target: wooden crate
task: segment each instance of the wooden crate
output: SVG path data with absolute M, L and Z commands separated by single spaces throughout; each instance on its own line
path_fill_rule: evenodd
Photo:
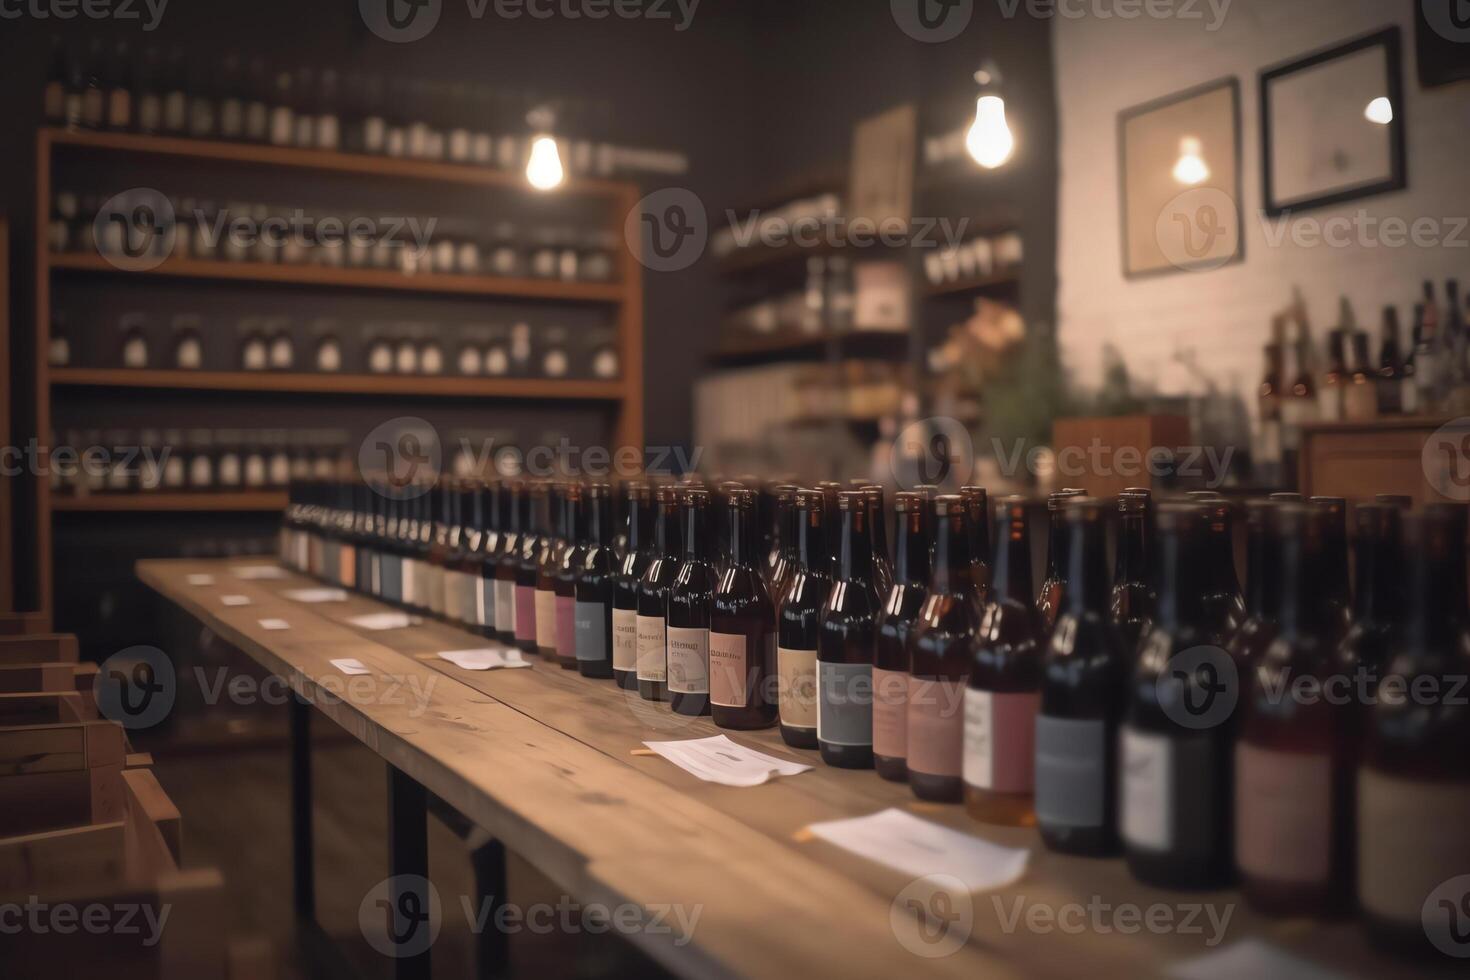
M 1176 450 L 1192 443 L 1189 420 L 1181 416 L 1154 415 L 1104 418 L 1069 418 L 1056 420 L 1053 425 L 1053 446 L 1058 462 L 1057 487 L 1084 487 L 1092 497 L 1113 498 L 1129 486 L 1159 490 L 1160 478 L 1150 475 L 1147 463 L 1150 451 L 1156 449 Z

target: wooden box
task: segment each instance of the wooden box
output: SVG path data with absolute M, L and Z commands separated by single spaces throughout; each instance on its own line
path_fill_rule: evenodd
M 1158 490 L 1161 480 L 1158 464 L 1150 466 L 1151 452 L 1157 462 L 1166 452 L 1171 455 L 1192 442 L 1189 420 L 1183 416 L 1150 415 L 1103 418 L 1067 418 L 1054 421 L 1052 440 L 1057 462 L 1056 487 L 1084 487 L 1091 496 L 1102 498 L 1114 497 L 1129 486 Z

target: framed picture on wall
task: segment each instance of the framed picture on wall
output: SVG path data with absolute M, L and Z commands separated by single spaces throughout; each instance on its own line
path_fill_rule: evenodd
M 1241 225 L 1241 138 L 1239 81 L 1234 77 L 1216 81 L 1120 112 L 1118 126 L 1123 274 L 1130 280 L 1182 271 L 1209 271 L 1244 259 Z
M 1262 72 L 1260 81 L 1265 212 L 1273 217 L 1301 210 L 1331 205 L 1403 189 L 1407 186 L 1400 29 L 1394 27 Z

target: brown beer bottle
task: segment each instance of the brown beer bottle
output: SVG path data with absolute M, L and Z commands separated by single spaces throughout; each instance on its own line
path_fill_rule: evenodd
M 1245 619 L 1245 606 L 1235 566 L 1232 512 L 1232 505 L 1216 493 L 1197 500 L 1206 509 L 1207 521 L 1205 554 L 1206 570 L 1200 602 L 1207 642 L 1223 648 L 1240 628 Z
M 796 570 L 778 608 L 778 677 L 780 733 L 787 744 L 799 748 L 817 748 L 817 678 L 816 671 L 819 628 L 823 609 L 832 586 L 824 493 L 814 490 L 801 490 L 796 493 L 794 515 Z
M 827 765 L 843 768 L 872 768 L 872 672 L 880 598 L 874 581 L 872 540 L 868 522 L 870 511 L 865 491 L 839 492 L 838 510 L 839 532 L 833 584 L 822 612 L 818 635 L 817 679 L 818 687 L 817 716 L 819 750 Z
M 907 770 L 909 783 L 919 799 L 958 803 L 964 796 L 965 701 L 973 660 L 973 646 L 982 615 L 973 584 L 974 564 L 971 560 L 967 502 L 960 495 L 937 496 L 932 505 L 934 530 L 933 571 L 917 619 L 909 631 Z
M 1335 642 L 1340 642 L 1346 635 L 1352 623 L 1352 599 L 1349 575 L 1349 563 L 1346 524 L 1346 499 L 1339 497 L 1314 496 L 1310 502 L 1324 513 L 1327 522 L 1325 548 L 1326 556 L 1323 569 L 1327 600 L 1331 608 Z
M 755 495 L 750 489 L 732 490 L 727 497 L 728 564 L 716 587 L 710 611 L 709 676 L 711 712 L 716 726 L 734 730 L 752 730 L 772 727 L 777 719 L 775 609 L 761 573 L 760 531 Z
M 648 484 L 640 481 L 627 484 L 624 488 L 627 514 L 625 554 L 613 578 L 612 603 L 612 675 L 620 689 L 638 691 L 637 665 L 638 651 L 638 597 L 641 580 L 653 558 L 653 533 L 652 490 Z
M 1359 742 L 1369 723 L 1369 711 L 1391 654 L 1403 641 L 1405 578 L 1402 560 L 1403 548 L 1402 526 L 1404 511 L 1393 503 L 1360 504 L 1355 511 L 1357 588 L 1355 592 L 1353 624 L 1336 652 L 1336 672 L 1352 683 L 1353 708 L 1357 716 L 1349 728 Z M 1356 749 L 1352 757 L 1360 758 Z
M 991 548 L 989 538 L 991 515 L 987 490 L 977 486 L 965 486 L 960 488 L 960 495 L 965 504 L 969 554 L 973 567 L 971 578 L 978 603 L 981 609 L 991 601 Z
M 880 598 L 887 596 L 893 583 L 893 564 L 889 554 L 887 528 L 887 511 L 884 487 L 867 483 L 860 488 L 865 493 L 868 507 L 868 525 L 872 542 L 873 558 L 873 580 Z
M 1048 530 L 1045 577 L 1035 603 L 1044 637 L 1049 634 L 1060 612 L 1066 585 L 1065 573 L 1068 563 L 1063 508 L 1069 498 L 1082 495 L 1080 490 L 1063 489 L 1050 494 L 1047 501 L 1048 519 Z
M 920 494 L 900 491 L 894 501 L 896 516 L 894 581 L 879 617 L 874 670 L 874 764 L 879 776 L 894 781 L 907 780 L 907 712 L 910 665 L 909 638 L 924 603 L 930 576 L 931 525 L 928 505 Z
M 562 496 L 563 520 L 563 546 L 558 562 L 553 590 L 555 598 L 555 660 L 562 669 L 577 670 L 575 605 L 577 582 L 586 553 L 583 540 L 585 522 L 582 487 L 577 483 L 567 483 Z
M 776 529 L 773 533 L 773 542 L 776 547 L 768 553 L 765 570 L 768 592 L 774 608 L 778 614 L 780 603 L 797 569 L 795 509 L 796 486 L 782 485 L 774 489 L 774 508 Z
M 668 686 L 672 710 L 682 715 L 697 716 L 709 714 L 709 632 L 713 595 L 718 579 L 713 560 L 710 526 L 710 492 L 702 489 L 687 489 L 682 494 L 683 553 L 669 594 L 666 633 L 668 664 Z
M 668 701 L 666 632 L 669 592 L 673 584 L 681 551 L 679 512 L 679 489 L 673 486 L 660 486 L 655 494 L 654 555 L 640 581 L 638 597 L 637 632 L 637 685 L 641 699 L 649 701 Z
M 1033 600 L 1030 545 L 1025 498 L 1013 495 L 996 504 L 995 534 L 994 597 L 981 619 L 965 701 L 963 773 L 967 808 L 972 817 L 985 823 L 1031 826 L 1035 823 L 1033 800 L 1036 719 L 1039 707 L 1043 626 Z M 1053 542 L 1060 547 L 1059 530 L 1053 532 Z
M 1151 580 L 1149 538 L 1151 496 L 1147 490 L 1125 491 L 1118 496 L 1117 539 L 1114 573 L 1109 602 L 1109 619 L 1116 631 L 1130 665 L 1137 652 L 1139 643 L 1152 615 L 1157 597 Z

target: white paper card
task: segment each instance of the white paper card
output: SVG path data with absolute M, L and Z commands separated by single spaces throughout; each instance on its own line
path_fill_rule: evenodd
M 371 631 L 382 631 L 405 628 L 412 625 L 414 621 L 407 613 L 395 611 L 387 611 L 353 617 L 348 620 L 351 625 Z
M 996 889 L 1014 882 L 1025 872 L 1029 857 L 1029 850 L 1003 847 L 920 818 L 895 807 L 868 816 L 817 823 L 808 828 L 814 835 L 856 854 L 915 877 L 947 873 L 961 880 L 971 892 Z
M 278 631 L 290 629 L 290 623 L 284 620 L 275 618 L 259 619 L 259 625 L 264 629 L 270 631 Z
M 276 580 L 286 578 L 286 573 L 282 568 L 272 565 L 247 565 L 232 567 L 233 574 L 240 579 L 249 580 Z
M 321 603 L 346 601 L 347 597 L 345 590 L 337 588 L 308 588 L 304 589 L 289 590 L 283 593 L 287 598 L 304 603 Z
M 335 659 L 330 661 L 332 665 L 344 674 L 353 675 L 363 675 L 370 674 L 371 670 L 363 665 L 359 660 L 350 659 Z
M 1174 964 L 1166 968 L 1165 975 L 1178 980 L 1233 980 L 1238 977 L 1250 977 L 1254 980 L 1340 980 L 1343 974 L 1295 956 L 1259 939 L 1248 939 L 1197 957 Z
M 252 600 L 247 595 L 233 594 L 227 594 L 220 597 L 223 604 L 229 607 L 237 607 L 250 605 Z
M 193 573 L 186 576 L 187 583 L 192 586 L 208 586 L 214 584 L 215 580 L 213 575 L 205 573 Z
M 750 787 L 765 783 L 774 775 L 794 775 L 811 770 L 811 766 L 780 759 L 751 749 L 734 742 L 724 734 L 700 739 L 661 742 L 645 741 L 645 746 L 702 780 L 738 787 Z
M 477 671 L 497 669 L 530 667 L 531 663 L 523 658 L 521 651 L 497 648 L 482 648 L 439 652 L 439 657 L 466 670 Z

